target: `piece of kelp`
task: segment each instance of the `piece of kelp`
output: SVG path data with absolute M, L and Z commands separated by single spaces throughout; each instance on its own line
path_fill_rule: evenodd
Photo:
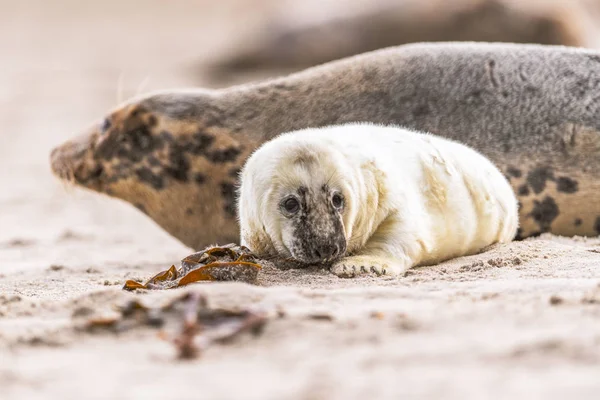
M 262 266 L 257 263 L 257 257 L 246 247 L 233 244 L 229 244 L 224 246 L 210 247 L 186 257 L 182 261 L 179 269 L 172 265 L 169 269 L 160 272 L 151 278 L 144 284 L 131 280 L 126 281 L 123 289 L 127 290 L 144 289 L 167 289 L 184 286 L 191 283 L 205 281 L 231 281 L 254 282 Z

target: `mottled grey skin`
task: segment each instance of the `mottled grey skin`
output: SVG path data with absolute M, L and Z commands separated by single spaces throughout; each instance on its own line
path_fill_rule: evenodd
M 598 235 L 600 229 L 600 52 L 557 46 L 469 43 L 432 43 L 407 45 L 376 51 L 319 66 L 276 80 L 213 91 L 199 90 L 157 93 L 130 101 L 92 126 L 90 131 L 54 150 L 51 156 L 52 169 L 58 176 L 93 190 L 103 192 L 134 204 L 174 236 L 191 247 L 202 248 L 209 244 L 238 241 L 238 228 L 235 216 L 235 191 L 238 172 L 250 153 L 267 140 L 282 132 L 339 123 L 360 121 L 400 125 L 454 139 L 473 147 L 494 161 L 510 180 L 521 204 L 520 219 L 522 237 L 548 232 L 565 235 Z

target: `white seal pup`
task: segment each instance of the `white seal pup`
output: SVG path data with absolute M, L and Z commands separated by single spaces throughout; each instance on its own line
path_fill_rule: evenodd
M 451 258 L 475 253 L 494 243 L 511 241 L 515 237 L 518 226 L 518 205 L 516 197 L 506 178 L 491 161 L 471 148 L 445 138 L 396 127 L 357 123 L 301 130 L 283 134 L 265 143 L 250 156 L 242 171 L 238 199 L 241 242 L 259 256 L 288 258 L 303 264 L 331 263 L 333 274 L 346 277 L 371 272 L 381 275 L 399 275 L 413 266 L 434 264 Z

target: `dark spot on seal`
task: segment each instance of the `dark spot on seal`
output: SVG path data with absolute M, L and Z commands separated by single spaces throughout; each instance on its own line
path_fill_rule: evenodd
M 590 83 L 590 79 L 586 77 L 587 78 L 580 78 L 576 80 L 574 85 L 573 92 L 574 96 L 577 97 L 584 97 L 592 85 Z
M 545 189 L 547 180 L 555 180 L 552 172 L 549 168 L 545 167 L 540 167 L 532 170 L 528 173 L 527 177 L 527 181 L 535 193 L 538 194 L 542 192 Z
M 152 166 L 158 166 L 160 165 L 160 161 L 153 155 L 149 155 L 147 159 L 148 159 L 148 163 Z
M 105 181 L 107 183 L 111 183 L 111 179 L 115 174 L 105 172 L 104 166 L 102 163 L 98 163 L 88 171 L 84 169 L 76 169 L 75 172 L 78 182 L 85 185 L 91 182 Z
M 595 228 L 596 233 L 600 234 L 600 216 L 598 216 L 595 221 L 594 226 L 594 230 Z
M 144 153 L 147 151 L 152 150 L 156 148 L 158 144 L 153 136 L 147 126 L 144 125 L 130 131 L 125 134 L 130 136 L 132 144 L 132 150 L 134 149 Z
M 185 146 L 187 150 L 196 155 L 200 155 L 205 153 L 209 147 L 214 143 L 215 137 L 207 134 L 203 132 L 199 132 L 191 135 L 191 142 L 189 145 Z
M 578 191 L 578 182 L 568 177 L 559 177 L 557 180 L 557 189 L 559 192 L 568 193 L 574 193 Z
M 134 206 L 138 209 L 145 214 L 147 214 L 147 212 L 144 206 L 140 203 L 135 203 Z
M 204 184 L 206 181 L 206 177 L 204 174 L 200 173 L 195 173 L 194 177 L 194 181 L 200 185 Z
M 165 173 L 170 176 L 174 179 L 181 182 L 188 182 L 188 172 L 190 168 L 189 163 L 187 159 L 183 153 L 183 149 L 178 146 L 172 146 L 169 153 L 169 157 L 170 165 L 164 167 Z
M 598 63 L 600 63 L 600 56 L 592 54 L 588 55 L 585 55 L 589 60 Z
M 186 211 L 186 215 L 190 216 L 194 214 L 193 210 L 191 208 L 187 208 Z
M 100 178 L 104 173 L 104 169 L 102 165 L 98 164 L 100 165 L 97 165 L 90 171 L 88 177 L 87 176 L 86 180 L 96 180 Z
M 513 240 L 517 240 L 517 241 L 525 239 L 523 237 L 523 232 L 522 228 L 519 227 L 517 230 L 516 234 Z
M 540 90 L 539 88 L 532 85 L 527 85 L 524 87 L 525 93 L 532 95 L 536 95 Z
M 127 176 L 133 164 L 127 160 L 118 160 L 120 161 L 114 164 L 113 165 L 113 173 L 123 178 Z
M 174 138 L 172 134 L 170 132 L 166 131 L 161 131 L 159 135 L 159 137 L 162 141 L 166 143 L 170 143 L 174 142 Z
M 241 149 L 233 146 L 232 146 L 222 150 L 215 150 L 206 154 L 206 158 L 210 160 L 211 162 L 216 163 L 221 163 L 232 162 L 236 160 L 238 155 L 241 153 Z
M 231 169 L 228 174 L 229 176 L 233 178 L 238 179 L 240 178 L 241 170 L 240 166 L 235 168 Z
M 530 194 L 530 191 L 528 186 L 526 185 L 528 184 L 524 184 L 520 186 L 519 185 L 518 191 L 518 195 L 521 196 L 526 196 Z
M 467 101 L 469 103 L 475 103 L 480 104 L 483 102 L 482 95 L 482 91 L 480 90 L 475 90 L 470 93 L 468 98 Z
M 224 202 L 223 210 L 230 216 L 235 217 L 236 215 L 236 195 L 235 184 L 228 182 L 221 182 L 220 186 L 221 188 L 221 194 L 223 198 Z
M 542 233 L 541 231 L 536 231 L 532 232 L 525 236 L 521 228 L 518 228 L 517 234 L 514 239 L 515 240 L 523 240 L 527 238 L 539 237 Z
M 522 171 L 514 167 L 511 166 L 507 168 L 507 173 L 511 176 L 515 177 L 516 178 L 520 178 L 522 175 Z
M 148 167 L 143 167 L 135 170 L 136 174 L 140 181 L 144 182 L 148 184 L 156 190 L 160 190 L 164 188 L 164 181 L 162 177 L 153 173 Z
M 130 147 L 126 145 L 123 145 L 123 147 L 119 148 L 116 153 L 117 157 L 120 159 L 128 159 L 129 157 L 130 151 Z M 113 158 L 114 157 L 107 157 L 109 160 Z M 131 160 L 135 162 L 137 161 L 135 160 Z
M 122 125 L 117 128 L 112 129 L 109 135 L 99 143 L 95 150 L 95 158 L 100 159 L 111 160 L 115 158 L 122 160 L 127 160 L 133 163 L 137 163 L 141 161 L 148 155 L 163 147 L 165 142 L 159 138 L 153 135 L 147 123 L 140 117 L 133 118 L 136 113 L 132 112 L 129 118 L 124 121 Z
M 554 220 L 559 214 L 559 210 L 556 203 L 552 197 L 546 196 L 542 201 L 534 200 L 534 207 L 532 211 L 529 215 L 533 218 L 540 227 L 542 232 L 546 232 L 550 230 L 551 224 Z
M 576 218 L 574 221 L 574 225 L 576 226 L 580 226 L 582 223 L 582 219 L 580 218 Z
M 430 109 L 428 105 L 426 104 L 422 104 L 413 109 L 412 113 L 414 117 L 422 117 L 430 114 Z
M 150 115 L 149 119 L 148 117 L 148 123 L 147 121 L 148 126 L 153 127 L 157 125 L 158 121 L 158 120 L 155 115 Z

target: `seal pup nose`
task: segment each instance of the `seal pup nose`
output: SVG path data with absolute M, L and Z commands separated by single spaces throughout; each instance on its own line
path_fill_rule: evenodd
M 314 257 L 318 261 L 325 261 L 334 258 L 339 255 L 339 246 L 336 244 L 323 244 L 316 247 L 313 253 Z
M 339 254 L 339 247 L 340 246 L 336 245 L 332 254 L 331 257 L 334 258 Z

